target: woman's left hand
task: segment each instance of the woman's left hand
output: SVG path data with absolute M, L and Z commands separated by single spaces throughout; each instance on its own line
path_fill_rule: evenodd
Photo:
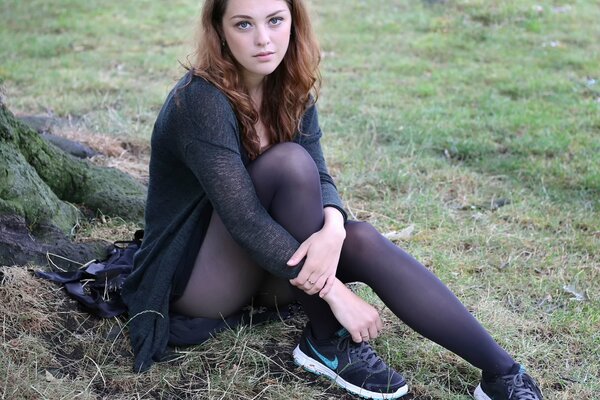
M 325 209 L 325 223 L 322 229 L 316 232 L 303 242 L 287 263 L 288 265 L 293 266 L 297 265 L 302 259 L 306 257 L 305 262 L 298 276 L 294 279 L 290 280 L 291 284 L 306 292 L 309 296 L 320 292 L 320 297 L 326 296 L 333 284 L 342 247 L 345 237 L 345 230 L 343 226 L 343 218 L 337 209 L 329 207 Z

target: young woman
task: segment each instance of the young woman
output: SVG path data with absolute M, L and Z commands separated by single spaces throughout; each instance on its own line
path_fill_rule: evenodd
M 333 181 L 328 173 L 320 145 L 321 134 L 315 104 L 319 78 L 319 51 L 303 0 L 205 0 L 199 44 L 195 64 L 169 95 L 154 126 L 146 220 L 146 236 L 135 260 L 136 269 L 126 283 L 123 294 L 130 311 L 131 340 L 136 357 L 136 370 L 144 370 L 161 357 L 169 336 L 168 313 L 173 312 L 193 317 L 220 318 L 233 314 L 250 302 L 268 304 L 299 300 L 310 320 L 293 353 L 294 361 L 313 373 L 326 375 L 351 392 L 367 398 L 380 399 L 397 398 L 408 392 L 406 381 L 374 352 L 367 342 L 379 335 L 383 325 L 377 311 L 347 288 L 345 282 L 365 281 L 401 320 L 416 331 L 457 354 L 483 371 L 481 383 L 474 392 L 477 399 L 542 399 L 535 381 L 500 347 L 447 288 L 431 272 L 364 222 L 348 221 Z

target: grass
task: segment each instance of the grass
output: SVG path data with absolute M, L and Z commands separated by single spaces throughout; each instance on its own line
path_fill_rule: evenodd
M 550 399 L 593 399 L 600 389 L 600 216 L 600 44 L 600 10 L 593 0 L 560 2 L 458 0 L 394 1 L 335 0 L 311 3 L 322 47 L 324 88 L 318 103 L 328 161 L 350 212 L 386 233 L 414 226 L 413 234 L 397 242 L 441 277 L 502 344 L 532 371 Z M 228 332 L 205 344 L 185 351 L 173 364 L 158 365 L 145 375 L 130 374 L 131 359 L 122 320 L 98 321 L 81 312 L 56 288 L 32 279 L 20 269 L 5 269 L 0 292 L 3 320 L 3 339 L 0 349 L 1 398 L 204 398 L 325 399 L 350 397 L 294 367 L 288 358 L 302 327 L 302 318 L 285 323 Z M 196 1 L 180 0 L 167 3 L 106 1 L 99 6 L 73 0 L 28 1 L 6 0 L 0 3 L 0 80 L 12 111 L 72 117 L 75 129 L 84 134 L 134 142 L 147 141 L 155 117 L 168 90 L 183 70 L 178 65 L 191 51 L 190 40 L 199 7 Z M 374 343 L 377 350 L 409 379 L 414 399 L 467 399 L 479 379 L 477 371 L 450 353 L 419 337 L 385 310 L 386 334 Z M 79 237 L 127 238 L 134 227 L 118 221 L 92 222 Z M 361 295 L 382 306 L 369 288 L 358 287 Z

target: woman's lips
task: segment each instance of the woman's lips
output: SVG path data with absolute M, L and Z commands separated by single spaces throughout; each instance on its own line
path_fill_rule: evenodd
M 254 57 L 258 59 L 260 61 L 267 61 L 271 60 L 274 54 L 274 52 L 260 52 L 262 53 L 255 54 Z

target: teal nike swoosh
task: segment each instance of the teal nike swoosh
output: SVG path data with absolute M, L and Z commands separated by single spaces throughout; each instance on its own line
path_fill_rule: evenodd
M 326 366 L 332 370 L 336 370 L 338 366 L 338 359 L 336 355 L 333 360 L 331 360 L 325 357 L 319 352 L 318 352 L 308 339 L 306 339 L 307 342 L 310 347 L 315 354 L 319 357 L 321 361 L 325 363 Z

